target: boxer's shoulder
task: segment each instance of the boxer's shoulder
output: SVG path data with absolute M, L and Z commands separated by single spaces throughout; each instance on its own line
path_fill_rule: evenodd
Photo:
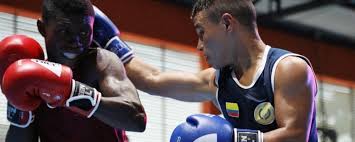
M 302 74 L 307 74 L 307 73 L 309 66 L 307 62 L 303 59 L 297 56 L 289 56 L 279 61 L 281 62 L 277 65 L 276 72 L 277 76 L 282 77 L 287 77 L 284 75 L 297 75 L 297 73 Z M 292 72 L 292 74 L 288 74 L 291 72 Z
M 105 49 L 99 48 L 96 49 L 97 55 L 96 59 L 98 63 L 106 63 L 106 64 L 113 60 L 117 59 L 118 60 L 119 60 L 116 54 L 112 53 L 112 52 Z
M 123 64 L 116 54 L 113 53 L 105 49 L 102 49 L 98 48 L 97 51 L 96 61 L 97 63 L 97 68 L 99 72 L 109 72 L 117 70 L 122 70 L 124 68 L 123 65 Z

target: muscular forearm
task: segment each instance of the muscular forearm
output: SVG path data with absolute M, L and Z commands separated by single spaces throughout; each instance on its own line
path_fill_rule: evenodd
M 121 81 L 117 80 L 117 78 L 109 77 L 105 79 L 100 83 L 101 92 L 103 97 L 102 98 L 98 108 L 94 115 L 96 117 L 105 123 L 113 127 L 122 129 L 130 131 L 138 131 L 140 132 L 145 130 L 145 113 L 142 105 L 138 96 L 138 92 L 130 81 L 126 79 Z
M 266 133 L 264 133 L 264 142 L 306 142 L 307 140 L 306 130 L 295 130 L 284 128 L 280 128 Z
M 145 114 L 144 110 L 140 104 L 141 103 L 136 103 L 124 97 L 104 97 L 101 101 L 98 109 L 94 114 L 95 117 L 107 124 L 113 127 L 125 130 L 132 131 L 136 131 L 140 132 L 144 131 L 146 126 L 145 119 Z
M 144 79 L 146 85 L 142 85 L 143 87 L 137 86 L 144 91 L 153 95 L 157 95 L 165 97 L 168 97 L 176 99 L 183 101 L 196 102 L 207 101 L 213 99 L 214 94 L 215 92 L 206 86 L 206 88 L 200 87 L 202 86 L 198 85 L 203 83 L 196 83 L 198 79 L 194 76 L 196 75 L 194 74 L 183 72 L 162 72 L 160 73 L 151 75 L 149 78 L 149 76 Z
M 210 77 L 213 71 L 203 72 L 196 74 L 185 72 L 160 72 L 160 70 L 155 67 L 143 62 L 140 58 L 135 57 L 128 63 L 125 66 L 129 78 L 137 88 L 150 94 L 155 95 L 172 98 L 184 101 L 200 102 L 201 101 L 211 100 L 214 96 L 215 92 L 214 89 L 209 86 Z

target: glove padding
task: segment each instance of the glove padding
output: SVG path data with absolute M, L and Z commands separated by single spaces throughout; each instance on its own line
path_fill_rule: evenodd
M 234 138 L 233 137 L 233 128 L 231 124 L 226 120 L 225 119 L 215 115 L 213 115 L 196 114 L 188 117 L 185 122 L 177 126 L 174 130 L 171 136 L 170 141 L 171 142 L 233 142 Z
M 44 59 L 44 53 L 39 43 L 35 40 L 34 39 L 24 35 L 11 35 L 4 38 L 4 39 L 0 41 L 0 86 L 2 86 L 3 88 L 2 82 L 3 76 L 7 68 L 14 62 L 20 59 L 32 58 L 43 59 Z M 29 126 L 32 121 L 33 123 L 34 117 L 32 111 L 23 111 L 15 107 L 8 102 L 7 107 L 7 119 L 10 123 L 11 125 L 16 126 L 21 128 L 25 128 Z
M 43 101 L 47 103 L 48 106 L 55 107 L 66 107 L 80 114 L 91 117 L 98 107 L 102 95 L 93 88 L 76 81 L 71 78 L 73 77 L 72 70 L 68 67 L 60 64 L 36 59 L 23 59 L 17 61 L 9 66 L 5 72 L 3 80 L 3 90 L 5 95 L 9 102 L 19 109 L 25 111 L 31 111 L 36 109 Z
M 3 77 L 3 75 L 8 66 L 14 62 L 20 59 L 30 59 L 28 58 L 44 59 L 44 53 L 39 43 L 35 40 L 27 36 L 23 35 L 12 35 L 6 37 L 1 41 L 0 42 L 0 84 L 1 86 L 1 81 Z
M 221 117 L 214 115 L 195 114 L 188 117 L 185 122 L 177 126 L 174 130 L 171 137 L 170 142 L 263 142 L 263 133 L 258 130 L 242 129 L 234 128 L 228 121 Z

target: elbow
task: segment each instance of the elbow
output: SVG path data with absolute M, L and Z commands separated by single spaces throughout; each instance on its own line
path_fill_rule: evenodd
M 146 128 L 147 120 L 146 114 L 142 105 L 138 104 L 133 104 L 134 107 L 132 108 L 133 112 L 135 112 L 132 116 L 132 123 L 131 121 L 132 126 L 130 131 L 140 132 L 144 132 Z
M 131 126 L 129 131 L 141 132 L 145 131 L 146 127 L 146 120 L 147 120 L 145 111 L 143 105 L 142 105 L 138 96 L 138 92 L 135 91 L 134 95 L 131 96 L 137 96 L 128 100 L 130 101 L 127 101 L 128 112 L 127 110 L 129 117 L 130 115 L 130 119 L 129 121 Z
M 308 142 L 309 134 L 308 135 L 307 130 L 301 129 L 298 130 L 288 131 L 293 133 L 289 133 L 291 134 L 287 141 L 294 142 Z
M 302 142 L 300 141 L 308 142 L 309 135 L 304 132 L 301 133 L 297 135 L 299 136 L 295 136 L 299 138 L 299 140 L 297 141 Z
M 290 139 L 290 142 L 308 142 L 308 140 L 307 136 L 302 134 L 303 135 L 299 134 L 301 135 L 296 135 Z
M 145 113 L 140 113 L 138 117 L 137 115 L 136 128 L 136 130 L 134 131 L 139 132 L 144 132 L 146 128 L 146 122 L 147 118 Z
M 309 131 L 308 133 L 307 129 L 297 128 L 291 128 L 281 127 L 276 130 L 269 132 L 264 133 L 263 138 L 264 141 L 268 141 L 283 142 L 308 142 L 309 136 Z

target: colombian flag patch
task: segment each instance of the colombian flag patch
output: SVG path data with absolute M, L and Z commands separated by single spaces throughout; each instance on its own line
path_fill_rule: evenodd
M 226 110 L 229 116 L 232 117 L 239 118 L 239 107 L 237 103 L 234 103 L 226 102 Z

